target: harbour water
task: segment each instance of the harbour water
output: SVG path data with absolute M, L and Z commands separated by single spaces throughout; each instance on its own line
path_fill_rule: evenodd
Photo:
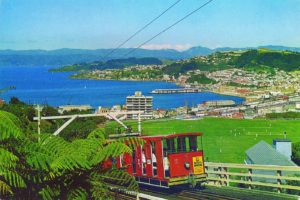
M 241 103 L 244 99 L 239 97 L 221 95 L 209 92 L 193 93 L 165 94 L 150 94 L 151 91 L 155 89 L 172 89 L 179 88 L 178 86 L 172 83 L 143 81 L 131 81 L 91 80 L 76 80 L 67 78 L 73 73 L 68 72 L 54 73 L 47 72 L 49 68 L 53 68 L 53 66 L 43 67 L 34 66 L 29 67 L 25 66 L 19 67 L 12 66 L 8 67 L 0 67 L 0 89 L 9 86 L 15 86 L 16 90 L 10 90 L 0 94 L 0 97 L 7 101 L 14 96 L 27 103 L 36 104 L 47 104 L 55 106 L 70 104 L 88 104 L 94 107 L 102 106 L 106 107 L 118 104 L 125 104 L 126 96 L 133 95 L 135 91 L 141 91 L 145 95 L 153 95 L 153 108 L 169 109 L 181 106 L 188 105 L 190 106 L 210 100 L 234 100 L 237 104 Z

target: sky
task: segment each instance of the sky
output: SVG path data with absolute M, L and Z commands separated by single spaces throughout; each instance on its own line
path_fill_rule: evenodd
M 44 49 L 49 50 L 63 48 L 92 49 L 107 48 L 114 48 L 178 0 L 0 0 L 0 49 L 13 49 L 17 50 L 34 49 Z M 142 47 L 152 49 L 170 48 L 180 50 L 184 50 L 194 46 L 202 46 L 211 48 L 224 47 L 254 47 L 262 45 L 281 45 L 293 47 L 300 47 L 300 0 L 215 0 L 188 18 Z M 208 0 L 181 0 L 179 3 L 137 36 L 123 46 L 127 48 L 137 46 L 206 2 Z

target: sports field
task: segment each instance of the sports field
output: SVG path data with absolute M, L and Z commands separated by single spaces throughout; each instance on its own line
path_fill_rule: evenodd
M 208 118 L 197 120 L 160 120 L 142 121 L 142 133 L 149 135 L 157 135 L 187 132 L 203 132 L 203 142 L 205 154 L 205 158 L 212 162 L 221 162 L 242 163 L 245 158 L 245 151 L 252 146 L 261 140 L 264 140 L 271 144 L 274 138 L 283 138 L 286 130 L 288 140 L 289 138 L 293 142 L 300 142 L 300 120 L 271 120 L 257 119 L 253 120 L 239 119 Z M 116 125 L 115 123 L 108 123 L 106 127 L 107 131 L 112 131 Z M 137 128 L 137 122 L 130 121 L 125 124 L 131 125 L 135 131 Z

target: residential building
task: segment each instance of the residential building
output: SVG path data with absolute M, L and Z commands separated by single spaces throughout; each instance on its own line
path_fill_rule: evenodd
M 215 107 L 220 107 L 229 106 L 233 106 L 235 105 L 235 101 L 231 100 L 215 100 L 213 101 L 207 101 L 203 103 L 204 106 Z
M 109 113 L 110 111 L 110 109 L 108 108 L 104 108 L 106 107 L 99 106 L 97 112 L 96 110 L 96 114 L 98 114 Z
M 140 91 L 136 91 L 134 95 L 132 96 L 127 96 L 126 101 L 126 110 L 129 111 L 143 111 L 144 113 L 140 115 L 142 119 L 152 119 L 153 115 L 152 107 L 153 103 L 153 97 L 151 96 L 144 96 Z M 132 114 L 128 114 L 127 117 L 129 119 L 135 119 L 139 116 L 138 115 Z
M 63 105 L 58 107 L 58 112 L 60 113 L 64 113 L 66 110 L 66 112 L 74 110 L 84 111 L 89 110 L 93 110 L 93 108 L 89 105 Z
M 246 151 L 246 158 L 245 163 L 248 164 L 268 165 L 291 166 L 298 166 L 293 162 L 291 160 L 291 144 L 290 140 L 282 139 L 276 139 L 274 140 L 273 141 L 273 147 L 269 144 L 264 141 L 263 140 L 253 146 Z M 276 175 L 277 171 L 257 170 L 253 170 L 253 174 L 255 174 Z M 253 180 L 259 181 L 276 182 L 276 180 L 273 180 L 261 178 L 253 178 Z M 281 175 L 285 176 L 291 174 L 300 173 L 298 172 L 289 172 L 291 173 L 284 172 L 286 173 Z

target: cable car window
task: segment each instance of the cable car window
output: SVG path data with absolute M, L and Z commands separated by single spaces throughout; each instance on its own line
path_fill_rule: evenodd
M 174 138 L 168 138 L 170 139 L 166 139 L 167 145 L 167 151 L 168 153 L 172 153 L 175 152 L 175 145 Z
M 177 138 L 174 138 L 174 153 L 177 153 L 178 151 L 178 149 Z
M 152 141 L 151 144 L 152 153 L 151 157 L 152 163 L 153 175 L 156 176 L 157 176 L 157 165 L 156 156 L 156 152 L 155 145 L 156 143 Z
M 163 152 L 167 152 L 167 143 L 166 139 L 161 140 L 163 141 Z
M 186 152 L 186 150 L 185 137 L 178 137 L 177 140 L 178 152 Z
M 200 137 L 200 144 L 198 143 L 199 144 L 198 149 L 199 150 L 203 150 L 202 137 L 201 135 Z M 198 138 L 199 140 L 199 137 L 197 137 Z
M 133 173 L 136 173 L 136 154 L 134 150 L 132 153 L 132 161 L 133 165 L 132 163 L 133 169 Z
M 189 140 L 190 148 L 191 151 L 197 151 L 197 147 L 198 149 L 197 144 L 197 137 L 195 136 L 189 136 Z
M 189 137 L 185 137 L 185 140 L 186 152 L 190 152 L 190 148 Z

